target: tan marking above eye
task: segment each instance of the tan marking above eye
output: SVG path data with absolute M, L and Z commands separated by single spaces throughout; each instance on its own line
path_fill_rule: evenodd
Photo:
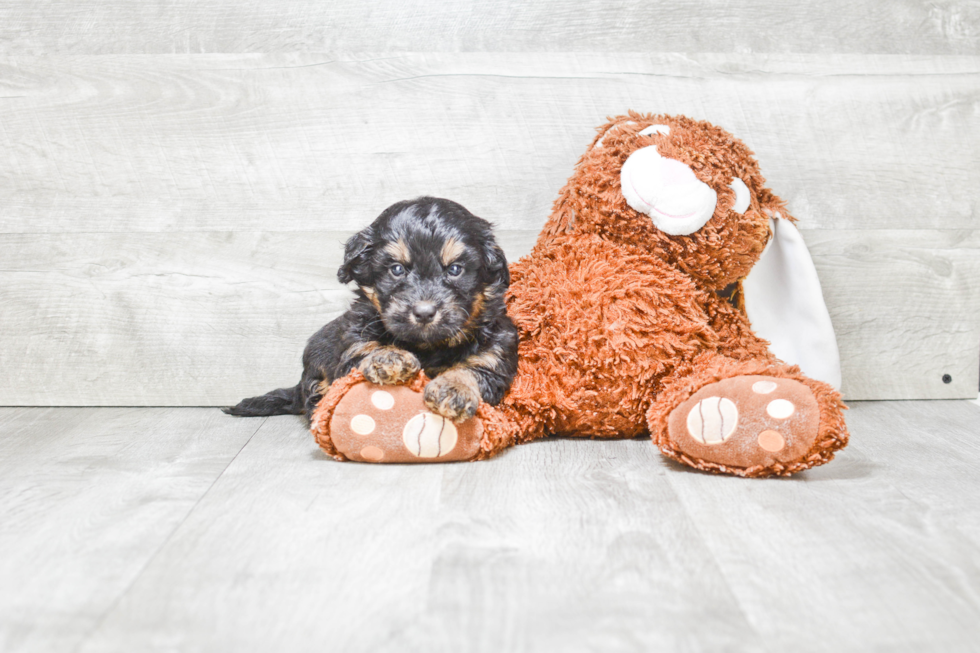
M 402 239 L 400 239 L 394 242 L 389 243 L 384 247 L 384 251 L 391 255 L 393 259 L 401 263 L 406 264 L 411 263 L 411 256 L 408 247 Z
M 440 258 L 443 265 L 448 266 L 465 252 L 465 245 L 460 241 L 454 237 L 450 237 L 443 245 L 440 254 Z

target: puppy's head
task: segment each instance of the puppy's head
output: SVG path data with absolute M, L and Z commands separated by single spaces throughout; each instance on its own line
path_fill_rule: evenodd
M 455 345 L 465 340 L 480 316 L 492 305 L 499 305 L 510 280 L 505 256 L 493 237 L 491 225 L 455 202 L 439 198 L 424 197 L 391 205 L 369 226 L 346 242 L 344 262 L 337 274 L 342 283 L 355 282 L 378 311 L 388 332 L 399 340 L 421 346 Z

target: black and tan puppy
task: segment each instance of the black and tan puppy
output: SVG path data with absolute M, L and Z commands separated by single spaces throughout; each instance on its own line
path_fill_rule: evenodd
M 329 384 L 357 367 L 369 381 L 379 384 L 396 384 L 409 380 L 422 368 L 431 379 L 424 392 L 425 403 L 433 412 L 458 422 L 473 416 L 481 400 L 496 405 L 509 388 L 517 369 L 517 330 L 505 312 L 504 295 L 510 280 L 506 259 L 493 237 L 490 224 L 453 201 L 425 196 L 388 207 L 371 225 L 348 240 L 338 278 L 343 283 L 356 282 L 356 298 L 348 311 L 311 336 L 303 356 L 304 371 L 299 385 L 247 399 L 224 411 L 232 415 L 253 416 L 305 413 L 308 419 Z

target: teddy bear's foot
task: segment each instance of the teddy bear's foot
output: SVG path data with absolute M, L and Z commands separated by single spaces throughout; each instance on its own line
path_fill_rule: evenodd
M 421 372 L 405 386 L 380 385 L 368 382 L 360 372 L 355 371 L 331 385 L 311 416 L 311 430 L 323 450 L 338 460 L 381 463 L 414 463 L 459 461 L 487 457 L 503 446 L 501 439 L 486 431 L 485 424 L 497 425 L 502 419 L 488 407 L 481 406 L 476 417 L 456 423 L 432 412 L 425 405 L 423 391 L 429 380 Z M 499 426 L 489 431 L 502 431 Z
M 826 461 L 821 454 L 819 443 L 820 410 L 813 392 L 801 382 L 786 378 L 745 374 L 706 385 L 674 409 L 669 415 L 666 441 L 660 441 L 661 448 L 667 454 L 697 468 L 749 476 L 760 476 L 792 473 Z
M 472 459 L 479 453 L 483 427 L 480 418 L 473 418 L 457 424 L 428 410 L 425 405 L 422 394 L 404 386 L 380 386 L 367 381 L 351 388 L 334 410 L 329 427 L 331 439 L 336 450 L 346 458 L 353 461 L 383 463 L 413 463 L 457 461 Z

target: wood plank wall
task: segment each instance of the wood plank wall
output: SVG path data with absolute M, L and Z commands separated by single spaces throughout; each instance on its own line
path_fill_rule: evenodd
M 15 0 L 0 5 L 0 405 L 219 405 L 297 381 L 305 339 L 343 309 L 350 293 L 333 279 L 343 240 L 394 201 L 422 194 L 448 196 L 495 223 L 512 259 L 527 251 L 571 168 L 604 118 L 631 109 L 685 114 L 722 124 L 754 148 L 772 188 L 788 202 L 811 248 L 840 341 L 846 397 L 856 399 L 976 397 L 980 352 L 980 8 L 975 2 L 858 1 L 792 4 L 773 1 L 640 3 L 591 0 L 478 3 L 183 1 L 152 3 Z

